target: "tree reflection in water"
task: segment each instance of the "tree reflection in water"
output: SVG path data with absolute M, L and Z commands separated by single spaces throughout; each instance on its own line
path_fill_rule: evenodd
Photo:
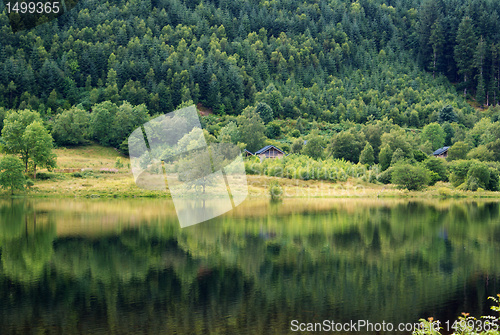
M 230 333 L 272 334 L 289 332 L 291 319 L 319 322 L 326 318 L 341 321 L 362 319 L 391 322 L 412 322 L 427 316 L 448 320 L 466 310 L 481 315 L 489 312 L 487 296 L 500 292 L 500 262 L 496 261 L 500 245 L 500 205 L 495 202 L 459 202 L 433 203 L 396 201 L 384 202 L 357 200 L 340 200 L 330 201 L 317 199 L 313 201 L 286 201 L 280 206 L 250 200 L 233 213 L 190 228 L 180 229 L 171 205 L 154 201 L 0 201 L 0 329 L 2 334 L 45 332 L 82 333 L 177 333 L 181 334 Z

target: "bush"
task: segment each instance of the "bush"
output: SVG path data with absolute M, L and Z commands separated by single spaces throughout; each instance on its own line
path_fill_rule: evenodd
M 452 196 L 451 190 L 450 189 L 445 187 L 442 187 L 438 189 L 438 194 L 443 197 L 447 198 Z
M 426 168 L 432 172 L 436 174 L 431 178 L 432 186 L 435 182 L 440 181 L 447 181 L 448 179 L 448 173 L 446 163 L 444 159 L 433 157 L 431 157 L 426 160 L 423 163 Z
M 399 164 L 394 167 L 391 175 L 391 179 L 392 183 L 396 184 L 409 190 L 418 190 L 425 186 L 429 184 L 430 179 L 429 175 L 429 171 L 424 167 L 420 165 L 409 165 L 411 164 Z
M 453 334 L 471 335 L 479 334 L 473 325 L 476 325 L 479 320 L 471 316 L 467 313 L 461 313 L 463 314 L 455 321 L 449 323 L 453 325 L 455 331 Z M 438 331 L 444 327 L 438 324 L 438 322 L 433 320 L 433 318 L 429 318 L 428 320 L 420 319 L 420 327 L 412 333 L 416 335 L 440 335 L 442 334 Z M 499 317 L 489 316 L 483 316 L 482 319 L 483 325 L 488 327 L 484 327 L 485 330 L 489 329 L 491 330 L 479 333 L 482 334 L 498 335 L 499 331 L 496 329 L 499 323 L 500 319 Z M 491 309 L 496 312 L 500 312 L 500 294 L 497 294 L 497 297 L 488 297 L 496 303 L 496 306 L 492 306 Z
M 278 201 L 282 199 L 283 193 L 283 189 L 279 182 L 275 180 L 274 180 L 270 182 L 269 187 L 269 192 L 271 199 L 271 201 Z
M 467 190 L 475 191 L 479 188 L 486 189 L 489 184 L 490 178 L 490 171 L 487 165 L 481 162 L 476 161 L 471 164 L 467 174 Z
M 117 157 L 116 161 L 115 162 L 115 167 L 119 169 L 122 168 L 123 168 L 123 163 L 120 157 Z
M 448 161 L 466 159 L 467 154 L 469 150 L 469 147 L 467 143 L 460 141 L 459 141 L 454 144 L 448 150 L 448 158 L 447 156 Z
M 45 172 L 38 172 L 37 175 L 37 179 L 40 180 L 48 180 L 55 177 L 53 173 Z
M 449 167 L 451 172 L 450 177 L 450 181 L 454 187 L 457 187 L 465 182 L 467 178 L 467 174 L 470 166 L 472 162 L 471 161 L 463 160 L 458 160 L 452 162 Z
M 384 184 L 388 184 L 391 182 L 391 178 L 393 169 L 391 166 L 390 168 L 384 171 L 380 174 L 378 176 L 378 181 Z
M 490 168 L 490 178 L 489 182 L 487 186 L 487 190 L 494 191 L 499 191 L 500 187 L 499 182 L 500 184 L 500 180 L 498 171 L 496 169 Z
M 418 149 L 413 152 L 414 157 L 417 162 L 422 162 L 429 158 L 429 156 L 421 150 L 419 149 Z

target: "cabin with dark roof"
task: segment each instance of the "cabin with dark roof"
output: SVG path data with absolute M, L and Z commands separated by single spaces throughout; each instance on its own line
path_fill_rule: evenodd
M 442 158 L 446 158 L 448 155 L 448 151 L 449 147 L 447 146 L 436 150 L 433 154 L 435 157 Z
M 260 157 L 261 159 L 268 158 L 282 158 L 285 154 L 283 151 L 273 145 L 268 145 L 259 150 L 255 152 L 255 155 Z
M 244 157 L 254 156 L 254 154 L 246 149 L 244 149 L 243 153 L 242 153 Z

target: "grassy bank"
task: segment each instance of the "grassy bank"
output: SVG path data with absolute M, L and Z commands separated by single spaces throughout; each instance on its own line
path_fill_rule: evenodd
M 130 160 L 113 149 L 95 145 L 83 147 L 56 149 L 58 167 L 54 172 L 40 171 L 34 186 L 24 194 L 33 197 L 93 197 L 116 198 L 149 197 L 167 198 L 171 196 L 167 192 L 143 190 L 136 186 L 130 168 Z M 322 181 L 278 178 L 263 176 L 248 175 L 249 196 L 260 198 L 269 197 L 268 186 L 272 180 L 277 180 L 283 188 L 283 194 L 285 198 L 308 198 L 323 197 L 328 198 L 345 197 L 370 198 L 500 198 L 500 192 L 491 192 L 487 191 L 475 192 L 454 190 L 449 183 L 439 183 L 422 191 L 409 191 L 399 189 L 393 185 L 374 184 L 365 182 L 360 179 L 352 178 L 344 182 L 335 183 Z M 85 169 L 85 172 L 60 172 L 65 169 Z M 117 157 L 121 160 L 123 167 L 116 167 Z M 1 191 L 0 196 L 9 197 L 8 191 Z M 19 196 L 25 195 L 18 192 Z

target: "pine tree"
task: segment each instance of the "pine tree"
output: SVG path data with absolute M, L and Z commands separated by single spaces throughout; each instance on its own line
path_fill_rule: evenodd
M 492 97 L 491 98 L 491 104 L 494 105 L 499 102 L 500 86 L 500 44 L 491 44 L 491 69 L 490 84 L 488 87 L 488 98 Z
M 442 55 L 444 43 L 444 39 L 443 30 L 441 25 L 439 21 L 436 21 L 433 25 L 431 31 L 430 42 L 433 50 L 432 61 L 433 76 L 434 78 L 438 65 L 438 58 Z
M 476 51 L 474 55 L 474 64 L 478 72 L 478 83 L 476 93 L 476 99 L 479 104 L 482 105 L 484 104 L 486 96 L 485 88 L 484 73 L 483 75 L 484 64 L 486 53 L 486 43 L 481 35 Z
M 455 47 L 455 60 L 457 64 L 459 74 L 463 75 L 465 87 L 464 88 L 464 96 L 466 96 L 468 87 L 470 87 L 469 81 L 471 81 L 472 74 L 474 66 L 474 58 L 470 56 L 473 55 L 476 49 L 477 44 L 473 25 L 472 24 L 472 20 L 466 15 L 462 20 L 459 26 L 456 41 L 457 45 Z

